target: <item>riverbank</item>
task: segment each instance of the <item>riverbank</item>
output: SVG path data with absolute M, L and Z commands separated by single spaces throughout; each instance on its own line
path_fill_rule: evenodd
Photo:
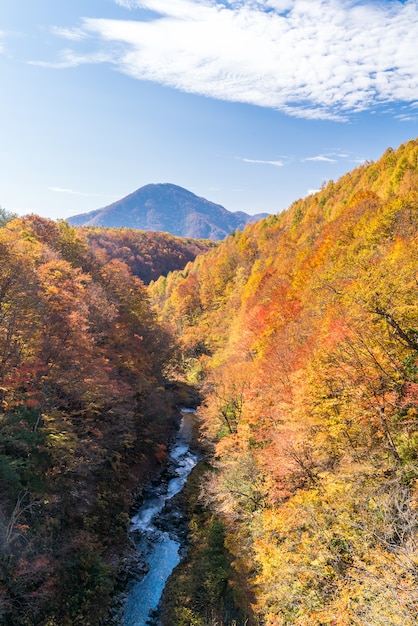
M 193 429 L 193 409 L 177 410 L 175 421 L 178 425 L 169 440 L 160 450 L 160 465 L 147 483 L 138 485 L 136 499 L 131 510 L 131 520 L 129 526 L 129 549 L 119 576 L 118 587 L 120 592 L 115 596 L 111 613 L 106 625 L 145 626 L 155 613 L 166 580 L 180 560 L 187 531 L 187 524 L 179 507 L 174 504 L 176 494 L 181 491 L 191 470 L 198 461 L 199 456 L 190 449 Z
M 202 460 L 192 471 L 182 492 L 176 496 L 176 506 L 180 506 L 187 521 L 187 529 L 184 558 L 177 566 L 168 580 L 159 605 L 158 618 L 154 623 L 158 626 L 210 626 L 215 624 L 225 626 L 255 626 L 256 622 L 251 607 L 254 599 L 245 582 L 233 568 L 231 555 L 225 544 L 225 534 L 223 524 L 203 504 L 200 496 L 202 480 L 207 472 L 213 471 L 208 463 Z
M 133 508 L 130 528 L 131 546 L 120 577 L 119 586 L 123 591 L 116 597 L 111 620 L 105 625 L 120 626 L 209 626 L 213 624 L 256 626 L 250 605 L 254 600 L 247 589 L 246 582 L 241 580 L 232 565 L 232 558 L 225 545 L 225 535 L 222 523 L 204 505 L 200 497 L 202 480 L 208 472 L 213 471 L 205 458 L 209 453 L 202 445 L 199 435 L 199 425 L 195 416 L 186 409 L 186 415 L 179 412 L 178 419 L 179 432 L 174 433 L 166 454 L 146 485 L 141 486 Z

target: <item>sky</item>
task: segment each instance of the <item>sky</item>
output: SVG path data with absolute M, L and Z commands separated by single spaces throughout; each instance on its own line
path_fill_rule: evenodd
M 388 147 L 395 148 L 418 135 L 418 0 L 132 0 L 0 0 L 0 207 L 19 214 L 34 213 L 57 220 L 103 207 L 150 183 L 174 183 L 233 211 L 276 213 L 366 161 L 376 161 Z

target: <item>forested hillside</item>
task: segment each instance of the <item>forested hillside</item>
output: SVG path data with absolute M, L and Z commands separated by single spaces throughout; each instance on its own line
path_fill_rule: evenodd
M 161 316 L 177 336 L 189 380 L 200 385 L 206 399 L 199 410 L 204 438 L 213 445 L 212 471 L 207 474 L 202 487 L 204 499 L 225 524 L 227 545 L 233 556 L 235 569 L 249 582 L 255 594 L 255 612 L 261 624 L 311 626 L 414 626 L 418 620 L 418 299 L 418 141 L 411 141 L 395 151 L 389 149 L 377 163 L 367 163 L 336 182 L 328 182 L 319 193 L 294 203 L 288 211 L 253 224 L 231 236 L 217 248 L 188 265 L 185 272 L 170 274 L 150 286 L 150 294 Z M 197 603 L 179 611 L 176 624 L 206 624 Z
M 162 371 L 171 353 L 171 341 L 151 312 L 145 287 L 123 262 L 93 255 L 74 227 L 33 216 L 6 222 L 4 211 L 0 239 L 0 620 L 5 626 L 67 626 L 100 624 L 114 592 L 120 560 L 126 555 L 128 514 L 133 494 L 160 463 L 173 425 L 173 405 L 177 400 L 165 389 Z
M 103 263 L 115 259 L 126 263 L 134 275 L 138 277 L 146 284 L 153 280 L 166 275 L 171 271 L 183 269 L 187 263 L 195 259 L 197 255 L 203 253 L 216 246 L 214 241 L 177 237 L 165 232 L 150 232 L 127 228 L 78 227 L 76 232 L 86 241 L 92 254 Z
M 325 186 L 316 194 L 296 202 L 285 212 L 250 225 L 205 252 L 206 244 L 157 236 L 150 250 L 148 236 L 127 230 L 80 229 L 34 216 L 10 219 L 0 210 L 0 622 L 6 626 L 90 626 L 108 623 L 108 607 L 117 588 L 118 567 L 127 553 L 127 521 L 133 495 L 164 459 L 179 399 L 173 379 L 194 385 L 204 399 L 199 409 L 203 450 L 208 450 L 209 471 L 202 464 L 183 497 L 190 516 L 190 553 L 161 614 L 169 626 L 232 626 L 232 621 L 269 626 L 414 626 L 418 620 L 418 141 L 413 141 Z M 132 271 L 147 279 L 167 269 L 190 250 L 194 261 L 146 286 Z

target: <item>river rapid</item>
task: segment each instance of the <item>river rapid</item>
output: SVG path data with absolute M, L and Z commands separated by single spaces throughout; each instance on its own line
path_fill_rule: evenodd
M 136 581 L 129 585 L 123 618 L 122 626 L 145 626 L 157 623 L 157 608 L 168 578 L 180 561 L 185 541 L 184 530 L 184 522 L 181 512 L 172 503 L 172 498 L 182 490 L 190 473 L 199 460 L 198 456 L 190 450 L 194 413 L 192 409 L 182 409 L 182 421 L 177 435 L 169 452 L 169 458 L 166 475 L 169 480 L 162 480 L 158 486 L 152 485 L 144 491 L 142 504 L 137 512 L 132 518 L 129 532 L 141 562 L 146 564 L 136 574 Z

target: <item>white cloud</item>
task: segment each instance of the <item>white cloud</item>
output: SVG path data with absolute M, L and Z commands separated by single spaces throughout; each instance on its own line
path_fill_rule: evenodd
M 80 28 L 69 28 L 53 27 L 52 32 L 56 35 L 63 38 L 74 41 L 79 41 L 87 37 L 86 31 Z
M 99 194 L 85 193 L 66 188 L 64 188 L 53 186 L 49 186 L 48 189 L 55 192 L 64 193 L 72 195 L 74 195 L 86 197 L 101 197 L 102 195 L 103 194 Z
M 417 116 L 404 114 L 402 115 L 403 114 L 395 116 L 396 118 L 397 119 L 402 122 L 414 122 L 418 120 Z
M 114 0 L 116 4 L 125 8 L 132 9 L 136 7 L 137 6 L 137 2 L 134 0 Z
M 105 52 L 103 58 L 112 62 L 122 71 L 138 79 L 150 80 L 188 92 L 225 100 L 248 103 L 278 109 L 288 114 L 311 118 L 344 119 L 352 113 L 390 102 L 416 102 L 418 97 L 418 67 L 416 61 L 416 43 L 418 36 L 418 4 L 416 0 L 397 1 L 347 0 L 229 0 L 115 0 L 120 6 L 150 10 L 156 14 L 153 19 L 140 20 L 139 13 L 131 13 L 136 20 L 84 19 L 82 25 L 83 31 L 100 39 Z M 108 47 L 116 43 L 123 48 L 108 54 Z M 92 57 L 79 56 L 79 62 L 90 61 Z
M 323 155 L 319 155 L 317 156 L 311 157 L 307 157 L 302 160 L 305 161 L 324 162 L 332 163 L 335 163 L 336 161 L 337 160 Z
M 85 64 L 111 63 L 115 63 L 116 54 L 111 52 L 102 51 L 91 53 L 78 54 L 70 49 L 64 49 L 60 55 L 59 60 L 55 61 L 29 61 L 28 64 L 47 68 L 59 69 L 75 67 Z
M 301 163 L 308 162 L 314 162 L 326 164 L 331 164 L 343 161 L 346 161 L 350 163 L 361 164 L 365 162 L 365 159 L 354 155 L 344 151 L 340 149 L 335 150 L 324 153 L 310 157 L 305 157 L 300 159 Z
M 282 167 L 285 165 L 284 161 L 268 160 L 249 159 L 247 158 L 240 158 L 240 160 L 247 163 L 258 164 L 263 164 L 270 165 L 278 167 Z

